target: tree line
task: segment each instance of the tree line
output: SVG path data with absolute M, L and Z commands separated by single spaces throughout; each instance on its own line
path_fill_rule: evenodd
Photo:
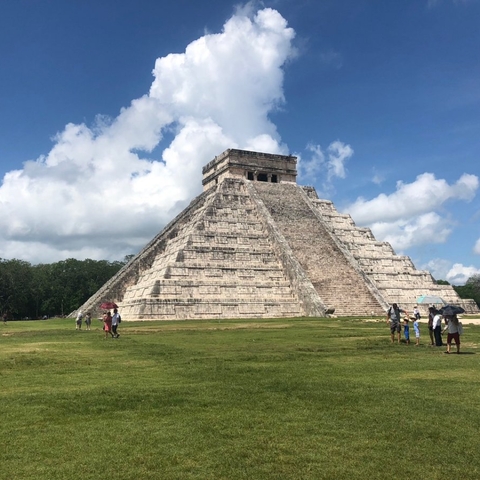
M 0 259 L 0 314 L 7 313 L 9 319 L 34 319 L 46 317 L 67 315 L 78 308 L 121 268 L 131 257 L 125 257 L 124 261 L 117 261 L 111 262 L 103 260 L 99 261 L 88 259 L 82 261 L 74 259 L 69 259 L 50 264 L 41 264 L 33 265 L 28 262 L 16 259 L 8 260 Z
M 464 299 L 473 299 L 477 304 L 480 308 L 480 274 L 476 274 L 469 278 L 466 283 L 462 286 L 453 286 L 453 287 L 459 296 Z M 449 285 L 449 282 L 442 280 L 440 280 L 436 283 Z
M 124 257 L 123 261 L 108 262 L 104 260 L 97 261 L 89 259 L 83 260 L 69 259 L 50 264 L 43 264 L 33 265 L 28 262 L 16 259 L 8 260 L 0 259 L 0 314 L 6 313 L 10 319 L 33 319 L 47 317 L 67 315 L 79 307 L 126 264 L 134 255 Z M 452 286 L 461 298 L 473 298 L 480 307 L 480 275 L 471 276 L 464 286 Z M 438 284 L 449 284 L 443 280 L 439 280 Z

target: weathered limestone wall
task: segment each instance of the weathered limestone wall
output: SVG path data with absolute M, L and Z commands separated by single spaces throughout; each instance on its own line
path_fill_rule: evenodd
M 204 204 L 191 217 L 190 222 L 179 229 L 176 237 L 169 239 L 163 251 L 159 253 L 150 267 L 141 272 L 136 283 L 128 286 L 120 303 L 123 318 L 128 320 L 139 319 L 185 319 L 250 317 L 254 318 L 300 316 L 304 315 L 303 309 L 285 274 L 271 243 L 262 218 L 246 189 L 245 180 L 225 179 Z
M 304 316 L 315 316 L 322 317 L 326 315 L 328 308 L 324 303 L 313 285 L 307 274 L 298 261 L 288 242 L 281 232 L 254 186 L 257 184 L 250 182 L 245 182 L 251 196 L 257 205 L 270 236 L 275 251 L 283 266 L 284 271 L 289 281 L 303 308 Z
M 294 184 L 273 184 L 257 182 L 252 184 L 271 215 L 277 227 L 288 243 L 296 259 L 306 273 L 323 303 L 329 308 L 334 307 L 336 315 L 360 315 L 383 314 L 386 306 L 380 303 L 380 297 L 376 298 L 372 292 L 366 285 L 365 281 L 360 272 L 351 264 L 346 256 L 335 243 L 309 205 L 310 201 L 301 188 Z
M 126 288 L 131 285 L 135 285 L 142 272 L 150 268 L 158 254 L 164 251 L 167 244 L 171 239 L 176 237 L 179 230 L 190 222 L 192 217 L 210 196 L 212 192 L 205 192 L 193 200 L 187 208 L 183 211 L 174 219 L 150 242 L 146 245 L 142 251 L 131 260 L 115 275 L 107 282 L 79 308 L 85 312 L 90 311 L 93 316 L 100 316 L 101 312 L 99 306 L 102 302 L 109 301 L 113 301 L 118 304 L 122 301 Z M 69 316 L 75 316 L 75 311 Z
M 437 285 L 429 272 L 417 270 L 409 257 L 396 255 L 390 244 L 386 242 L 378 242 L 368 228 L 358 228 L 349 215 L 339 213 L 335 208 L 332 202 L 311 197 L 312 202 L 320 213 L 330 233 L 348 249 L 360 267 L 376 286 L 381 294 L 388 303 L 396 302 L 408 311 L 412 311 L 418 297 L 426 294 L 439 296 L 449 303 L 461 305 L 469 312 L 477 312 L 478 308 L 474 302 L 460 299 L 454 289 L 448 285 Z M 426 313 L 428 305 L 418 306 Z
M 411 311 L 418 297 L 425 294 L 441 296 L 447 302 L 461 305 L 469 312 L 479 312 L 475 302 L 461 300 L 451 286 L 437 285 L 428 272 L 416 270 L 409 257 L 396 255 L 389 243 L 376 241 L 370 229 L 356 227 L 350 216 L 338 213 L 331 201 L 319 200 L 314 188 L 296 186 L 296 157 L 228 149 L 203 168 L 204 193 L 199 196 L 134 258 L 80 308 L 99 315 L 99 305 L 104 301 L 115 301 L 119 306 L 124 320 L 297 317 L 304 316 L 324 316 L 334 307 L 336 315 L 383 315 L 393 301 Z
M 216 157 L 205 166 L 202 171 L 203 177 L 202 184 L 205 190 L 216 186 L 225 178 L 234 178 L 243 179 L 247 178 L 247 173 L 250 172 L 255 176 L 262 173 L 270 176 L 275 175 L 278 183 L 283 182 L 295 182 L 297 173 L 296 170 L 296 157 L 292 156 L 277 155 L 233 149 L 229 149 Z

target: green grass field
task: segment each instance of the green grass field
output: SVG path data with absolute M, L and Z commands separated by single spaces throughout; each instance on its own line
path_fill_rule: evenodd
M 428 346 L 426 325 L 422 325 L 422 346 L 391 344 L 387 324 L 353 319 L 315 319 L 121 323 L 121 338 L 104 340 L 100 322 L 95 320 L 93 332 L 75 331 L 74 320 L 54 320 L 0 324 L 0 381 L 1 388 L 0 459 L 0 479 L 411 479 L 480 478 L 480 351 L 480 326 L 465 326 L 462 355 L 443 355 L 443 349 Z

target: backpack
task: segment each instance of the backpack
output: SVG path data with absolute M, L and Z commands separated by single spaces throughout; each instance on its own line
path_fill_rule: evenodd
M 121 323 L 121 317 L 119 313 L 118 316 L 118 323 Z
M 400 322 L 401 320 L 401 315 L 400 308 L 399 306 L 396 310 L 391 306 L 390 306 L 387 313 L 391 320 L 390 314 L 391 315 L 392 310 L 395 311 L 397 317 L 397 321 Z

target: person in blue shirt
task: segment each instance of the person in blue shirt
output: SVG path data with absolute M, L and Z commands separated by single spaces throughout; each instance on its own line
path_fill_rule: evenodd
M 403 323 L 404 334 L 405 340 L 407 345 L 410 344 L 409 330 L 409 319 L 408 317 L 404 317 L 404 325 Z

